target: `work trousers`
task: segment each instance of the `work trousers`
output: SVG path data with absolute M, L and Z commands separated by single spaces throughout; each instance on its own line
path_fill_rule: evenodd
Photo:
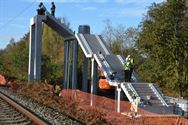
M 51 11 L 52 16 L 56 17 L 55 16 L 55 11 Z
M 130 70 L 124 70 L 125 80 L 125 82 L 129 82 L 129 81 L 130 77 L 129 79 L 130 74 Z

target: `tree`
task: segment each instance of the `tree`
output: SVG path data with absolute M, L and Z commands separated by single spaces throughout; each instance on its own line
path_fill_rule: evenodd
M 178 90 L 180 96 L 183 96 L 183 92 L 187 91 L 187 88 L 184 87 L 187 86 L 188 67 L 187 63 L 188 53 L 188 47 L 187 43 L 188 33 L 188 25 L 185 20 L 187 19 L 186 14 L 186 2 L 183 0 L 166 0 L 168 1 L 159 4 L 153 3 L 149 9 L 146 16 L 143 20 L 141 24 L 139 38 L 137 45 L 138 49 L 140 50 L 141 54 L 145 56 L 145 62 L 139 66 L 139 72 L 143 79 L 149 82 L 153 81 L 154 82 L 158 82 L 160 86 L 164 87 L 167 89 L 172 88 L 170 89 Z
M 6 65 L 4 62 L 4 58 L 2 52 L 0 55 L 0 74 L 4 74 L 3 75 L 7 74 L 8 70 L 7 72 L 8 68 L 7 70 Z
M 104 39 L 107 43 L 107 45 L 109 45 L 111 51 L 115 54 L 119 54 L 124 56 L 125 58 L 127 55 L 131 55 L 134 59 L 135 65 L 135 70 L 137 69 L 138 65 L 142 63 L 143 59 L 135 45 L 136 42 L 138 38 L 139 33 L 138 28 L 129 27 L 127 28 L 123 25 L 117 25 L 115 28 L 112 24 L 110 20 L 105 20 L 105 27 L 102 33 L 102 35 Z
M 124 53 L 123 52 L 127 49 L 134 48 L 135 46 L 135 42 L 138 36 L 138 29 L 136 28 L 131 27 L 127 28 L 123 25 L 118 25 L 115 27 L 113 26 L 111 21 L 108 19 L 104 21 L 105 25 L 105 27 L 102 33 L 102 35 L 104 39 L 107 43 L 112 51 L 113 52 L 117 54 L 127 55 Z

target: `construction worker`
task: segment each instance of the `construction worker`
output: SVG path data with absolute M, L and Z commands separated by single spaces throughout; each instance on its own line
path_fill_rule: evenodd
M 51 9 L 51 13 L 54 17 L 55 15 L 55 10 L 56 8 L 54 2 L 52 2 L 51 5 L 52 5 Z
M 141 102 L 141 98 L 140 97 L 136 97 L 135 104 L 136 104 L 135 107 L 135 113 L 137 116 L 138 112 L 138 106 L 139 106 Z
M 131 110 L 131 115 L 132 117 L 136 117 L 138 114 L 138 107 L 140 104 L 140 99 L 141 101 L 140 97 L 136 97 L 135 99 L 134 97 L 132 104 L 131 102 L 130 112 Z
M 134 63 L 133 65 L 134 62 L 132 57 L 128 58 L 130 59 L 130 64 L 131 62 L 130 66 L 129 79 L 130 82 L 131 80 L 131 79 L 134 67 Z
M 46 8 L 43 4 L 41 1 L 38 7 L 39 7 L 37 10 L 38 15 L 45 15 L 46 9 Z
M 125 82 L 130 82 L 131 80 L 131 78 L 133 70 L 133 60 L 130 56 L 129 54 L 126 58 L 124 66 L 125 78 Z

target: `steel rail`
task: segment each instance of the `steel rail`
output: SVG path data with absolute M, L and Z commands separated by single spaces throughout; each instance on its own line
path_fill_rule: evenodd
M 16 109 L 27 117 L 31 120 L 36 124 L 41 125 L 47 125 L 47 123 L 42 120 L 35 115 L 30 112 L 15 102 L 1 93 L 0 94 L 0 98 L 7 102 L 7 103 Z

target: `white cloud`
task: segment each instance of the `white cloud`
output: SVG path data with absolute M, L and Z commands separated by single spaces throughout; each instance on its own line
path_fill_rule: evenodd
M 95 7 L 86 7 L 84 8 L 81 9 L 85 11 L 90 11 L 97 10 L 97 8 Z

